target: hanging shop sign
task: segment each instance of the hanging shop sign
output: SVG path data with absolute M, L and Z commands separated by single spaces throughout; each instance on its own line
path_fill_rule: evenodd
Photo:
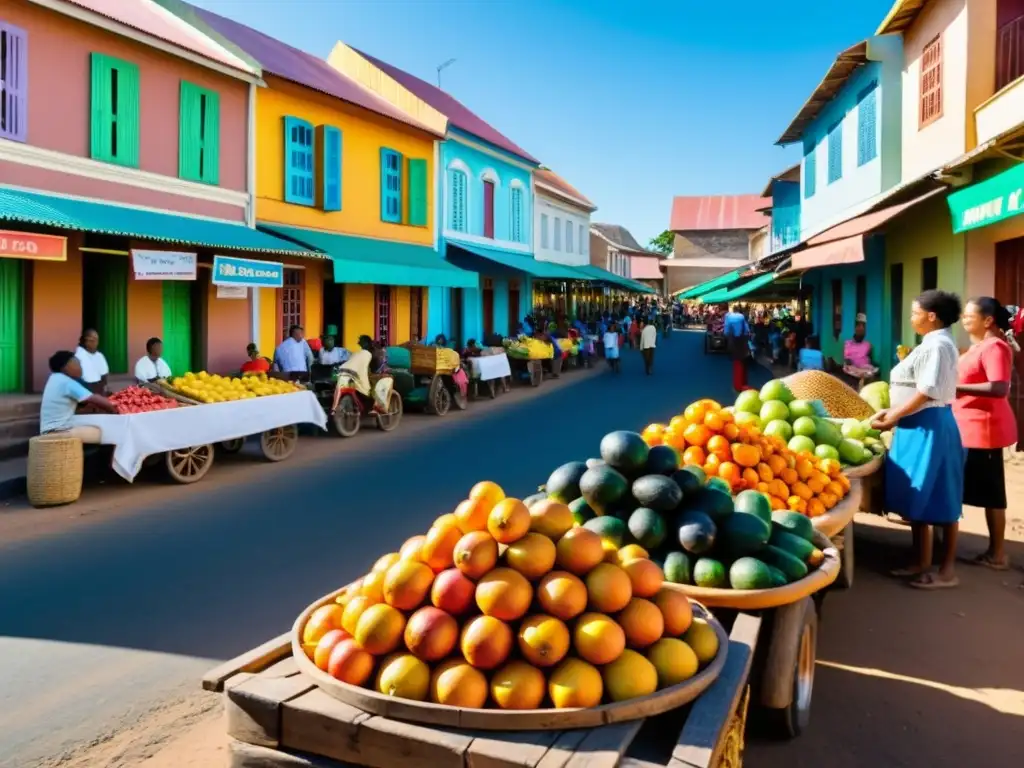
M 66 237 L 13 231 L 0 231 L 0 258 L 10 258 L 45 261 L 57 261 L 62 262 L 67 260 L 66 246 L 67 242 Z
M 279 288 L 283 286 L 284 265 L 280 263 L 268 262 L 216 255 L 214 259 L 212 280 L 213 284 L 218 285 Z
M 958 233 L 986 226 L 1020 214 L 1024 213 L 1024 164 L 1019 164 L 1010 169 L 985 180 L 955 192 L 947 198 L 953 222 L 953 232 Z
M 133 249 L 131 253 L 133 262 L 135 280 L 188 281 L 196 281 L 197 259 L 197 254 L 193 253 Z
M 248 298 L 248 287 L 240 285 L 222 285 L 217 285 L 217 290 L 216 297 L 219 299 L 244 299 Z

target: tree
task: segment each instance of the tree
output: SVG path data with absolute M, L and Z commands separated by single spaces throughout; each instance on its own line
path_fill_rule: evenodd
M 670 230 L 665 230 L 658 236 L 650 239 L 648 244 L 650 249 L 661 253 L 665 255 L 671 255 L 673 249 L 674 235 Z

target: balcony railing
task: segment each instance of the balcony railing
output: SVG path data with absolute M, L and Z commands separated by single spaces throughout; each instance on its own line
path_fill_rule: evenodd
M 1024 74 L 1024 14 L 998 29 L 997 33 L 996 62 L 996 88 L 997 92 L 1020 77 Z

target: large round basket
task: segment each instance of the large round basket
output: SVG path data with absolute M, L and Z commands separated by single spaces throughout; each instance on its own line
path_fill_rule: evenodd
M 847 467 L 842 471 L 850 478 L 859 478 L 866 477 L 873 474 L 881 469 L 885 460 L 884 454 L 876 457 L 864 464 L 857 466 Z
M 861 480 L 856 478 L 851 478 L 851 485 L 850 490 L 843 500 L 826 513 L 811 519 L 814 529 L 830 538 L 845 529 L 848 524 L 853 520 L 856 513 L 861 509 L 863 497 L 863 484 Z
M 57 433 L 37 436 L 30 439 L 27 473 L 27 495 L 32 507 L 47 507 L 73 503 L 80 497 L 83 477 L 83 449 L 80 439 Z
M 822 565 L 804 578 L 781 587 L 759 590 L 743 590 L 711 588 L 665 582 L 664 587 L 686 594 L 690 598 L 710 607 L 716 607 L 740 610 L 758 610 L 774 608 L 792 603 L 811 595 L 831 585 L 839 574 L 841 565 L 839 552 L 822 532 L 815 531 L 813 540 L 816 546 L 823 551 L 825 560 Z
M 722 626 L 703 606 L 694 605 L 694 615 L 705 617 L 718 634 L 719 652 L 709 665 L 690 680 L 644 697 L 621 702 L 604 704 L 593 708 L 520 710 L 516 711 L 463 708 L 391 697 L 370 689 L 341 682 L 315 666 L 303 650 L 301 640 L 302 629 L 313 611 L 320 606 L 331 603 L 342 590 L 338 590 L 311 604 L 297 619 L 292 630 L 292 650 L 298 668 L 329 695 L 349 705 L 371 714 L 434 726 L 500 731 L 539 730 L 556 730 L 586 728 L 650 717 L 682 706 L 694 700 L 716 680 L 724 667 L 729 639 Z

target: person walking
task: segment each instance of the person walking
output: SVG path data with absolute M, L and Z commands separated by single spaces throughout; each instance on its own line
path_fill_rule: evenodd
M 612 322 L 610 326 L 604 335 L 602 341 L 604 349 L 604 354 L 610 368 L 617 374 L 620 369 L 619 351 L 620 341 L 619 331 L 616 323 Z
M 653 322 L 640 320 L 641 329 L 640 334 L 640 348 L 644 363 L 645 371 L 646 375 L 650 376 L 653 372 L 653 366 L 657 337 L 657 328 Z
M 748 340 L 750 333 L 749 324 L 744 316 L 734 304 L 724 318 L 723 333 L 725 337 L 727 351 L 732 359 L 733 375 L 733 388 L 738 393 L 748 389 L 747 378 L 747 361 L 750 355 Z

